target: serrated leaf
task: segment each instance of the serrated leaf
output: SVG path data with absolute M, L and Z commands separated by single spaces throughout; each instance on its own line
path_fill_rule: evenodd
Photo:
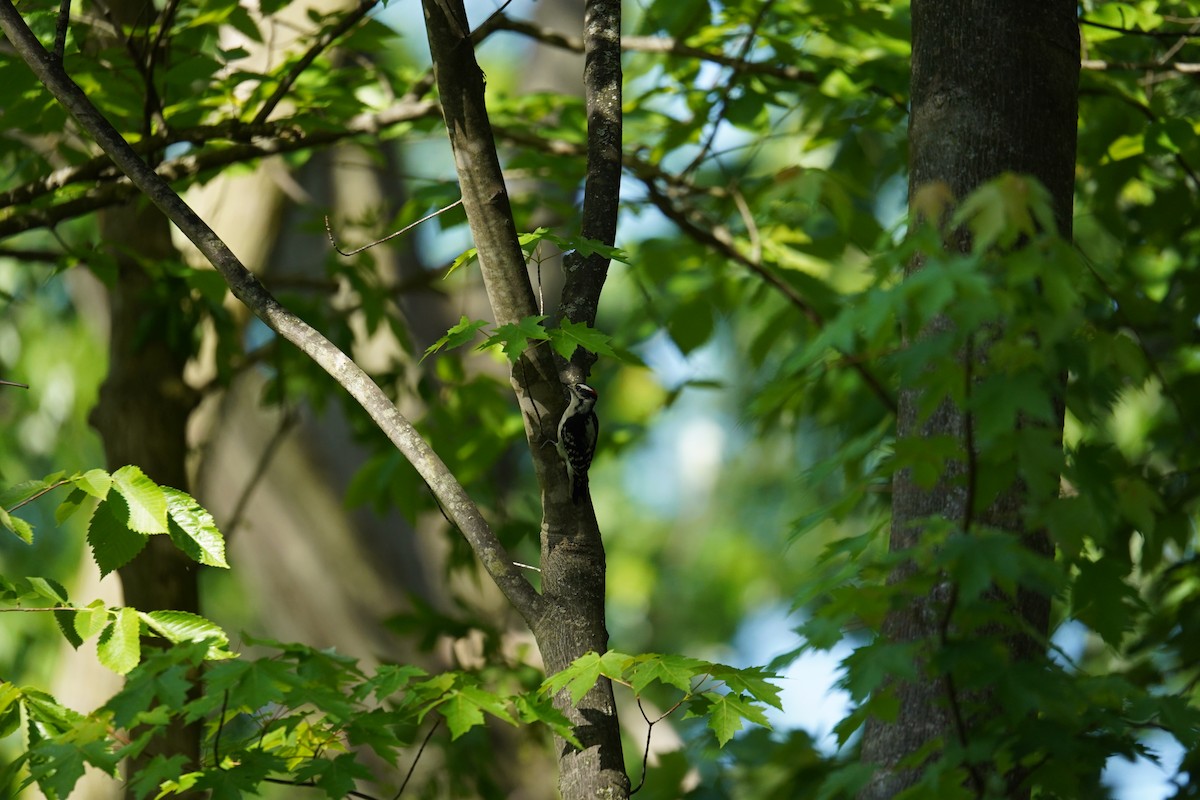
M 0 507 L 0 525 L 12 532 L 27 544 L 31 544 L 33 537 L 33 529 L 31 525 L 23 519 L 11 515 L 4 509 Z
M 451 264 L 442 280 L 448 279 L 458 268 L 472 263 L 478 258 L 478 252 L 476 248 L 470 248 L 458 256 Z
M 743 726 L 742 720 L 743 716 L 731 701 L 730 696 L 716 695 L 709 695 L 710 704 L 707 713 L 708 721 L 707 725 L 717 737 L 719 745 L 723 747 Z
M 35 592 L 40 596 L 56 603 L 69 603 L 69 599 L 67 591 L 61 584 L 54 580 L 41 577 L 31 576 L 26 579 Z
M 62 502 L 57 507 L 54 515 L 56 523 L 61 526 L 64 523 L 80 509 L 84 502 L 89 499 L 89 495 L 80 489 L 74 488 Z
M 630 686 L 636 694 L 642 694 L 650 683 L 657 681 L 678 689 L 686 693 L 690 691 L 694 680 L 708 674 L 712 666 L 710 662 L 679 655 L 652 655 L 645 660 L 635 659 L 639 661 L 629 672 Z
M 136 667 L 140 660 L 140 625 L 139 612 L 131 608 L 123 608 L 118 611 L 115 619 L 106 626 L 101 634 L 97 649 L 100 663 L 118 674 L 124 675 Z
M 75 476 L 71 480 L 75 487 L 90 496 L 100 500 L 105 499 L 113 483 L 113 477 L 103 469 L 94 469 L 80 475 Z
M 611 337 L 588 326 L 584 323 L 574 323 L 569 320 L 563 320 L 559 327 L 549 331 L 550 341 L 556 352 L 564 358 L 569 360 L 579 346 L 595 354 L 611 357 L 617 357 L 611 345 Z
M 582 697 L 594 686 L 601 674 L 599 653 L 589 652 L 578 658 L 568 667 L 555 675 L 549 677 L 543 682 L 542 690 L 554 695 L 565 688 L 570 695 L 573 704 L 577 704 Z
M 37 495 L 45 491 L 52 486 L 52 480 L 27 480 L 0 490 L 0 507 L 10 509 L 28 501 Z
M 77 609 L 74 614 L 73 625 L 74 632 L 83 640 L 87 640 L 102 631 L 110 617 L 110 613 L 101 600 L 97 599 L 83 609 Z
M 141 620 L 152 630 L 172 643 L 189 642 L 209 642 L 210 648 L 205 658 L 212 659 L 230 658 L 234 655 L 227 650 L 229 642 L 228 636 L 222 628 L 204 617 L 187 612 L 170 610 L 139 612 Z
M 158 791 L 165 782 L 176 779 L 183 773 L 190 761 L 188 756 L 181 754 L 176 754 L 169 757 L 160 754 L 155 756 L 147 763 L 141 764 L 135 775 L 130 778 L 130 786 L 133 790 L 137 799 L 142 800 L 146 797 Z
M 446 334 L 429 346 L 422 357 L 422 361 L 430 355 L 443 349 L 453 349 L 465 345 L 475 338 L 479 330 L 487 326 L 488 322 L 479 320 L 471 321 L 464 315 L 456 325 L 451 327 Z
M 132 531 L 144 534 L 159 534 L 167 532 L 167 503 L 163 490 L 136 466 L 124 466 L 112 475 L 114 488 L 124 497 L 128 508 L 127 527 Z
M 1072 590 L 1072 609 L 1075 616 L 1098 633 L 1108 645 L 1118 648 L 1126 632 L 1133 628 L 1134 617 L 1142 603 L 1136 591 L 1125 579 L 1126 568 L 1116 557 L 1106 556 L 1094 562 L 1084 561 L 1078 566 L 1079 572 Z
M 460 693 L 456 693 L 438 706 L 438 710 L 446 720 L 451 733 L 452 740 L 456 740 L 472 728 L 483 723 L 483 714 L 479 706 L 471 700 Z
M 20 724 L 20 699 L 22 694 L 19 688 L 9 682 L 0 682 L 0 739 L 4 739 L 16 731 Z
M 113 494 L 99 504 L 93 514 L 89 524 L 87 539 L 92 551 L 93 557 L 104 576 L 123 566 L 131 560 L 146 546 L 147 536 L 130 530 L 125 522 L 128 516 L 123 495 Z
M 211 515 L 186 493 L 170 487 L 163 487 L 162 491 L 167 501 L 169 519 L 168 532 L 175 545 L 192 559 L 203 565 L 228 568 L 225 558 L 225 542 Z
M 76 620 L 77 612 L 70 609 L 60 609 L 54 611 L 53 614 L 56 624 L 64 637 L 72 647 L 73 649 L 77 649 L 83 644 L 83 640 L 76 631 Z
M 549 726 L 555 734 L 580 749 L 584 748 L 574 733 L 574 727 L 568 718 L 557 709 L 549 698 L 542 699 L 523 695 L 515 697 L 515 703 L 519 717 L 523 722 L 541 722 Z
M 508 707 L 509 700 L 486 690 L 481 687 L 472 685 L 467 685 L 460 688 L 459 693 L 488 713 L 511 724 L 517 724 Z
M 602 656 L 594 652 L 589 652 L 578 658 L 567 668 L 544 681 L 541 690 L 553 695 L 564 688 L 568 690 L 573 704 L 577 704 L 591 689 L 602 675 L 624 681 L 624 671 L 633 658 L 627 654 L 616 651 L 610 651 Z
M 545 319 L 545 315 L 537 315 L 524 318 L 518 322 L 499 326 L 491 336 L 476 349 L 482 350 L 499 345 L 510 362 L 515 364 L 528 347 L 530 341 L 543 341 L 550 338 L 550 334 L 541 324 Z
M 740 669 L 718 664 L 713 666 L 711 673 L 714 679 L 722 680 L 736 694 L 748 694 L 756 700 L 766 703 L 782 711 L 779 687 L 768 682 L 769 679 L 778 677 L 759 667 L 752 667 Z

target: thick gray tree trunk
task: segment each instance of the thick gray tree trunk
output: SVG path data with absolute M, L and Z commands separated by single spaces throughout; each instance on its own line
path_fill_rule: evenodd
M 1075 3 L 1065 0 L 1024 0 L 1001 3 L 972 0 L 962 3 L 913 0 L 912 106 L 909 126 L 911 167 L 909 202 L 929 183 L 944 182 L 959 200 L 984 182 L 1008 171 L 1032 174 L 1050 190 L 1060 234 L 1070 237 L 1075 159 L 1079 45 Z M 962 737 L 951 711 L 946 680 L 932 679 L 894 686 L 900 706 L 898 718 L 890 724 L 872 718 L 866 726 L 862 759 L 879 767 L 873 781 L 859 796 L 864 800 L 889 798 L 920 780 L 921 769 L 897 769 L 898 762 L 937 738 L 949 742 Z M 901 471 L 894 479 L 891 548 L 900 549 L 918 545 L 924 530 L 915 521 L 930 517 L 963 521 L 969 494 L 961 486 L 962 465 L 952 465 L 935 488 L 919 488 L 909 471 Z M 883 635 L 893 641 L 937 640 L 952 589 L 943 583 L 919 601 L 888 615 Z M 967 444 L 967 422 L 960 408 L 945 403 L 923 425 L 918 420 L 919 391 L 902 385 L 899 402 L 898 437 L 953 436 Z M 1035 551 L 1048 554 L 1051 548 L 1043 532 L 1027 530 L 1021 519 L 1026 489 L 1016 484 L 1000 495 L 991 507 L 975 515 L 976 522 L 1015 532 Z M 1017 599 L 1018 610 L 1033 630 L 1047 632 L 1050 599 L 1026 593 Z M 1026 637 L 1009 641 L 1014 658 L 1027 657 L 1037 645 Z M 918 259 L 909 270 L 921 269 Z M 979 358 L 969 351 L 963 358 Z

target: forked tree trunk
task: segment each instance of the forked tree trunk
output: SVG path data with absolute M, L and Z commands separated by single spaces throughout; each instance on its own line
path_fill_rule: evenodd
M 922 187 L 936 181 L 946 183 L 959 200 L 979 185 L 1007 171 L 1032 174 L 1050 190 L 1060 234 L 1070 238 L 1075 157 L 1079 47 L 1075 3 L 1065 0 L 1024 0 L 999 3 L 971 0 L 961 3 L 912 0 L 912 103 L 909 129 L 911 166 L 909 204 Z M 944 680 L 931 679 L 894 685 L 900 707 L 895 722 L 868 721 L 863 744 L 863 759 L 879 767 L 871 784 L 859 795 L 862 800 L 889 798 L 920 780 L 920 769 L 897 769 L 898 762 L 937 738 L 950 742 L 956 738 Z M 933 489 L 920 488 L 907 469 L 894 478 L 891 547 L 896 550 L 917 545 L 924 531 L 915 521 L 932 516 L 954 521 L 964 519 L 965 492 L 954 484 L 961 465 L 952 465 Z M 919 641 L 937 638 L 948 589 L 941 585 L 919 601 L 888 615 L 883 635 L 892 641 Z M 954 436 L 965 443 L 966 422 L 961 409 L 945 403 L 923 424 L 918 420 L 919 390 L 901 386 L 897 437 Z M 975 519 L 979 523 L 1015 532 L 1036 552 L 1051 552 L 1043 532 L 1025 529 L 1021 513 L 1026 500 L 1024 487 L 1013 485 Z M 1018 611 L 1034 631 L 1048 632 L 1049 599 L 1027 593 L 1018 598 Z M 1030 656 L 1031 639 L 1012 639 L 1013 658 Z

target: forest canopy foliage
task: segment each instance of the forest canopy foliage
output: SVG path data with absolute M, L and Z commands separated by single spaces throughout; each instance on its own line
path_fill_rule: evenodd
M 540 312 L 505 322 L 484 297 L 452 155 L 416 2 L 340 4 L 171 0 L 139 18 L 127 3 L 76 5 L 2 0 L 143 160 L 214 221 L 227 202 L 246 241 L 235 249 L 283 305 L 349 355 L 407 416 L 460 483 L 526 580 L 541 588 L 538 424 L 512 397 L 537 352 L 565 362 L 589 351 L 604 432 L 590 483 L 607 566 L 608 651 L 583 654 L 553 674 L 460 532 L 459 516 L 327 372 L 232 300 L 226 281 L 181 240 L 164 256 L 107 236 L 116 217 L 149 206 L 4 40 L 0 45 L 0 376 L 30 387 L 0 386 L 0 526 L 0 794 L 69 797 L 89 767 L 118 777 L 122 759 L 141 759 L 123 787 L 131 797 L 254 796 L 301 784 L 329 797 L 504 797 L 517 785 L 552 796 L 522 770 L 592 746 L 566 713 L 605 678 L 616 684 L 626 774 L 644 797 L 853 798 L 873 772 L 858 756 L 866 719 L 895 720 L 897 679 L 947 683 L 957 725 L 907 760 L 922 778 L 906 797 L 1106 797 L 1106 769 L 1122 760 L 1158 761 L 1171 797 L 1195 797 L 1200 745 L 1200 560 L 1197 555 L 1200 365 L 1200 127 L 1200 2 L 1084 2 L 1073 242 L 1060 237 L 1046 189 L 1027 175 L 1005 172 L 961 198 L 940 184 L 907 187 L 911 13 L 907 2 L 645 0 L 624 9 L 621 203 L 615 243 L 588 236 L 580 206 L 588 171 L 588 102 L 579 88 L 584 40 L 580 9 L 557 22 L 548 1 L 468 9 L 515 227 Z M 185 459 L 191 486 L 168 486 L 144 464 L 109 463 L 88 422 L 112 366 L 103 341 L 133 271 L 152 301 L 129 341 L 162 347 L 187 368 L 172 377 L 193 418 Z M 136 608 L 102 598 L 84 574 L 115 572 L 166 540 L 200 573 L 200 608 Z M 355 653 L 318 634 L 294 643 L 286 593 L 239 568 L 258 559 L 321 606 L 368 609 L 377 638 Z M 917 547 L 888 550 L 891 481 L 902 471 L 927 488 L 950 476 L 967 501 L 962 519 L 928 519 Z M 53 688 L 63 640 L 124 678 L 120 691 L 75 709 Z M 790 701 L 796 666 L 827 650 L 840 664 L 830 695 L 848 698 L 841 720 L 815 721 Z M 612 261 L 593 325 L 559 309 L 562 255 Z M 969 419 L 966 436 L 896 436 L 899 387 L 920 390 L 922 419 L 949 405 Z M 1049 534 L 1048 557 L 975 515 L 1014 482 L 1028 490 L 1021 523 Z M 944 589 L 938 635 L 907 643 L 878 635 L 889 611 Z M 266 495 L 299 504 L 324 491 L 345 504 L 336 527 L 305 512 L 256 526 L 244 517 Z M 334 545 L 303 575 L 264 528 L 294 528 L 300 549 L 329 527 Z M 204 469 L 239 438 L 254 469 L 235 487 Z M 1051 634 L 1030 629 L 1012 606 L 1023 591 L 1051 598 Z M 274 435 L 254 439 L 238 428 L 237 403 L 273 414 Z M 233 181 L 266 176 L 273 205 L 247 210 Z M 416 546 L 354 534 L 371 512 Z M 380 179 L 371 191 L 329 177 L 352 160 Z M 196 731 L 196 753 L 156 750 L 178 727 Z M 342 255 L 438 212 L 388 244 Z M 1036 640 L 1037 657 L 1013 659 L 1011 641 Z M 354 455 L 325 470 L 330 451 Z M 149 419 L 127 418 L 135 439 Z

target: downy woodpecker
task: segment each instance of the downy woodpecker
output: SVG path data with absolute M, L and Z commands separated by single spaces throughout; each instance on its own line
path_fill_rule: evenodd
M 597 391 L 585 384 L 576 383 L 569 386 L 570 402 L 559 423 L 557 449 L 566 466 L 572 489 L 572 502 L 579 505 L 587 491 L 588 479 L 587 473 L 593 458 L 598 437 L 599 424 L 594 409 L 598 396 Z

